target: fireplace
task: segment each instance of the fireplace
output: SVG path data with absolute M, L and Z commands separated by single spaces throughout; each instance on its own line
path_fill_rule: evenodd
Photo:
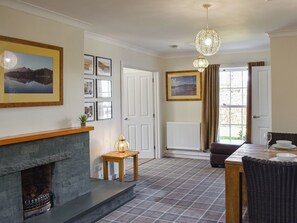
M 46 210 L 51 206 L 58 207 L 78 197 L 90 192 L 90 177 L 89 132 L 93 128 L 87 127 L 83 128 L 75 128 L 56 130 L 49 132 L 33 133 L 29 135 L 17 137 L 0 139 L 0 223 L 23 222 L 26 217 L 33 216 L 25 221 L 35 220 L 33 215 L 35 215 Z M 32 137 L 32 141 L 27 139 Z
M 52 162 L 51 164 L 43 165 L 21 171 L 22 187 L 23 211 L 24 219 L 37 215 L 41 214 L 49 210 L 53 205 L 52 177 L 53 173 L 54 164 Z

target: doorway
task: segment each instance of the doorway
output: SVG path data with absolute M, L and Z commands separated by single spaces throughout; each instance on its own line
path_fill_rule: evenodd
M 122 80 L 122 115 L 123 131 L 125 136 L 130 144 L 130 149 L 139 151 L 139 158 L 159 158 L 158 152 L 156 152 L 156 148 L 159 148 L 158 126 L 159 128 L 158 119 L 158 101 L 157 99 L 158 91 L 156 91 L 155 80 L 156 73 L 139 69 L 123 67 Z

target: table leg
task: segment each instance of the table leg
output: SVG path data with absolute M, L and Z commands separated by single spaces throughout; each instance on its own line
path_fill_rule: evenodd
M 240 191 L 241 193 L 240 178 L 240 174 L 239 167 L 235 165 L 230 165 L 226 164 L 225 167 L 225 181 L 226 189 L 225 187 L 226 208 L 226 222 L 229 223 L 240 223 L 242 218 L 241 213 L 241 199 Z
M 138 154 L 137 154 L 133 157 L 134 165 L 134 181 L 137 181 L 138 179 Z
M 108 180 L 108 159 L 107 161 L 104 157 L 103 160 L 103 168 L 104 180 Z
M 119 181 L 122 182 L 124 181 L 124 162 L 122 158 L 120 161 L 119 159 Z

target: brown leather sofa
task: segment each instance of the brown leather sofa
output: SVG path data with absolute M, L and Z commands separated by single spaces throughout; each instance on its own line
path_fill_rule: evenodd
M 210 163 L 212 167 L 225 167 L 225 163 L 224 162 L 226 158 L 230 156 L 233 152 L 237 150 L 242 144 L 229 144 L 223 143 L 215 142 L 211 144 L 210 151 L 211 152 L 210 157 Z

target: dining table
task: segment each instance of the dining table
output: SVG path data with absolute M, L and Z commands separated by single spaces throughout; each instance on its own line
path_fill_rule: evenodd
M 248 144 L 244 144 L 239 148 L 225 160 L 225 195 L 226 213 L 225 215 L 226 223 L 238 223 L 242 222 L 242 215 L 243 206 L 247 206 L 247 196 L 246 191 L 244 171 L 242 163 L 242 157 L 249 156 L 255 158 L 268 160 L 275 157 L 277 153 L 284 152 L 297 154 L 297 150 L 289 149 L 291 150 L 280 149 L 276 149 L 272 147 L 267 150 L 265 145 Z

